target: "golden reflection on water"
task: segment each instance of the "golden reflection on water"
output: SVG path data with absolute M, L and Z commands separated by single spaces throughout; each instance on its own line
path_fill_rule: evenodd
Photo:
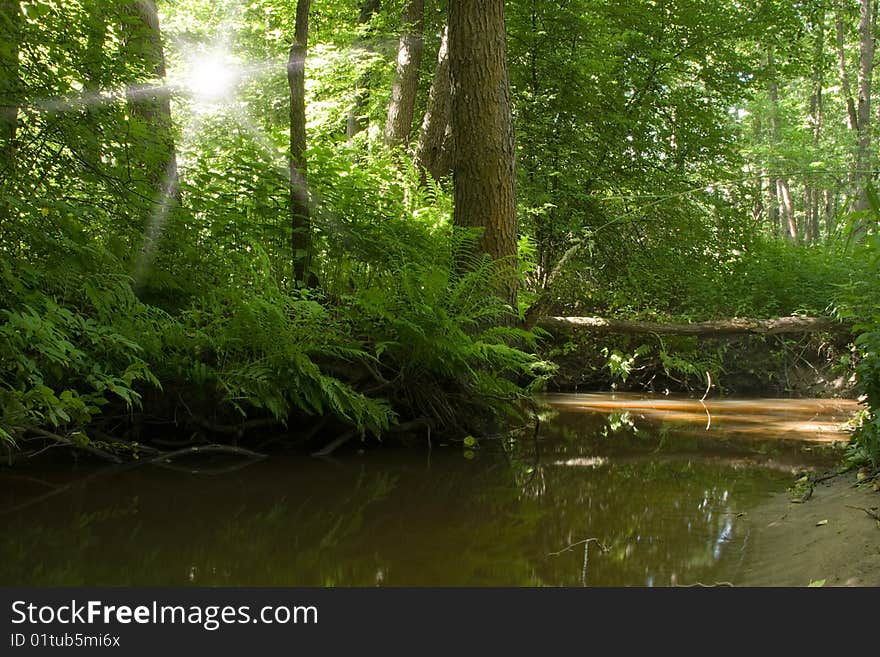
M 849 435 L 847 424 L 859 409 L 858 401 L 842 399 L 728 399 L 701 401 L 697 399 L 647 397 L 636 394 L 556 394 L 544 395 L 543 400 L 552 408 L 568 413 L 577 412 L 607 414 L 629 413 L 635 419 L 677 425 L 678 430 L 726 438 L 732 436 L 760 439 L 793 439 L 810 442 L 829 443 L 847 440 Z

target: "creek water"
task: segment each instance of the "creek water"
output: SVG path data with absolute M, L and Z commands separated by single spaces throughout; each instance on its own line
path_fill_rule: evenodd
M 432 443 L 432 450 L 380 448 L 340 452 L 333 461 L 284 454 L 243 467 L 228 459 L 176 462 L 169 467 L 146 466 L 124 471 L 106 467 L 45 465 L 0 470 L 0 515 L 6 531 L 0 545 L 0 585 L 95 585 L 464 586 L 686 585 L 723 580 L 743 557 L 748 544 L 740 519 L 769 496 L 786 491 L 797 472 L 831 468 L 841 459 L 840 447 L 849 437 L 840 427 L 857 409 L 855 402 L 836 400 L 731 400 L 707 402 L 663 397 L 596 395 L 551 395 L 542 399 L 538 432 L 531 427 L 504 451 L 495 444 Z

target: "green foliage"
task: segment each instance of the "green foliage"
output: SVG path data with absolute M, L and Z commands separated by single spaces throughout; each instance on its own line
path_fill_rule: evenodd
M 136 388 L 139 382 L 159 385 L 143 356 L 143 349 L 132 337 L 132 327 L 147 319 L 149 312 L 133 296 L 127 281 L 84 274 L 73 270 L 64 272 L 64 279 L 55 279 L 20 262 L 13 268 L 3 261 L 0 265 L 0 280 L 7 292 L 0 304 L 0 438 L 11 442 L 31 428 L 44 427 L 70 432 L 88 425 L 111 401 L 121 402 L 129 409 L 140 406 L 141 397 Z
M 354 325 L 374 340 L 377 360 L 390 379 L 391 398 L 411 416 L 432 418 L 445 428 L 456 427 L 485 415 L 486 409 L 499 420 L 510 412 L 512 402 L 523 398 L 549 374 L 552 368 L 521 348 L 534 347 L 536 335 L 514 327 L 511 309 L 491 293 L 495 267 L 487 258 L 480 267 L 458 277 L 451 274 L 449 268 L 423 269 L 414 265 L 404 265 L 385 279 L 383 287 L 367 289 L 351 298 Z
M 156 354 L 160 375 L 179 386 L 187 386 L 203 406 L 213 398 L 230 407 L 244 419 L 264 410 L 277 420 L 286 421 L 293 410 L 309 415 L 332 414 L 361 431 L 379 435 L 395 421 L 395 415 L 383 400 L 370 398 L 360 393 L 347 383 L 323 371 L 318 362 L 364 363 L 370 357 L 347 337 L 344 331 L 321 304 L 304 296 L 289 296 L 282 293 L 270 277 L 265 277 L 258 286 L 221 289 L 199 300 L 189 309 L 162 327 L 160 352 Z
M 838 316 L 853 323 L 856 336 L 854 343 L 857 359 L 855 370 L 859 392 L 866 407 L 851 445 L 850 458 L 857 462 L 869 461 L 875 466 L 880 465 L 880 234 L 870 233 L 856 248 L 858 268 L 854 269 L 850 281 L 840 287 L 835 306 Z M 874 223 L 880 218 L 880 209 L 873 207 L 869 213 Z

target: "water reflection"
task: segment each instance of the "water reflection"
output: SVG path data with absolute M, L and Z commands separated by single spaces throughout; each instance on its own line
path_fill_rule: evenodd
M 745 512 L 768 495 L 786 489 L 793 471 L 831 466 L 840 455 L 809 433 L 778 435 L 773 426 L 765 436 L 723 430 L 729 419 L 705 432 L 705 415 L 694 425 L 681 418 L 681 407 L 663 423 L 641 406 L 585 409 L 602 401 L 592 396 L 551 398 L 537 437 L 529 433 L 503 451 L 484 445 L 474 460 L 466 459 L 460 445 L 434 449 L 429 458 L 422 452 L 386 449 L 347 454 L 337 465 L 298 457 L 277 458 L 240 470 L 209 477 L 145 468 L 119 473 L 44 468 L 0 473 L 0 512 L 6 527 L 0 547 L 0 583 L 8 585 L 304 585 L 327 586 L 442 585 L 664 585 L 709 582 L 721 566 L 740 557 L 729 549 Z M 840 409 L 808 409 L 817 423 L 831 422 Z M 59 486 L 66 487 L 58 494 L 26 507 L 30 501 Z M 785 421 L 797 422 L 804 409 L 800 402 Z

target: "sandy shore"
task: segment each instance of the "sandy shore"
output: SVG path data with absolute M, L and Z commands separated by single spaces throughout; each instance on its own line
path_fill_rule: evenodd
M 743 517 L 745 536 L 742 560 L 731 580 L 736 586 L 806 586 L 812 582 L 824 580 L 826 586 L 880 586 L 880 524 L 858 507 L 876 510 L 880 507 L 880 494 L 867 486 L 856 486 L 856 474 L 850 473 L 816 485 L 812 498 L 802 504 L 791 503 L 789 493 L 775 496 Z

